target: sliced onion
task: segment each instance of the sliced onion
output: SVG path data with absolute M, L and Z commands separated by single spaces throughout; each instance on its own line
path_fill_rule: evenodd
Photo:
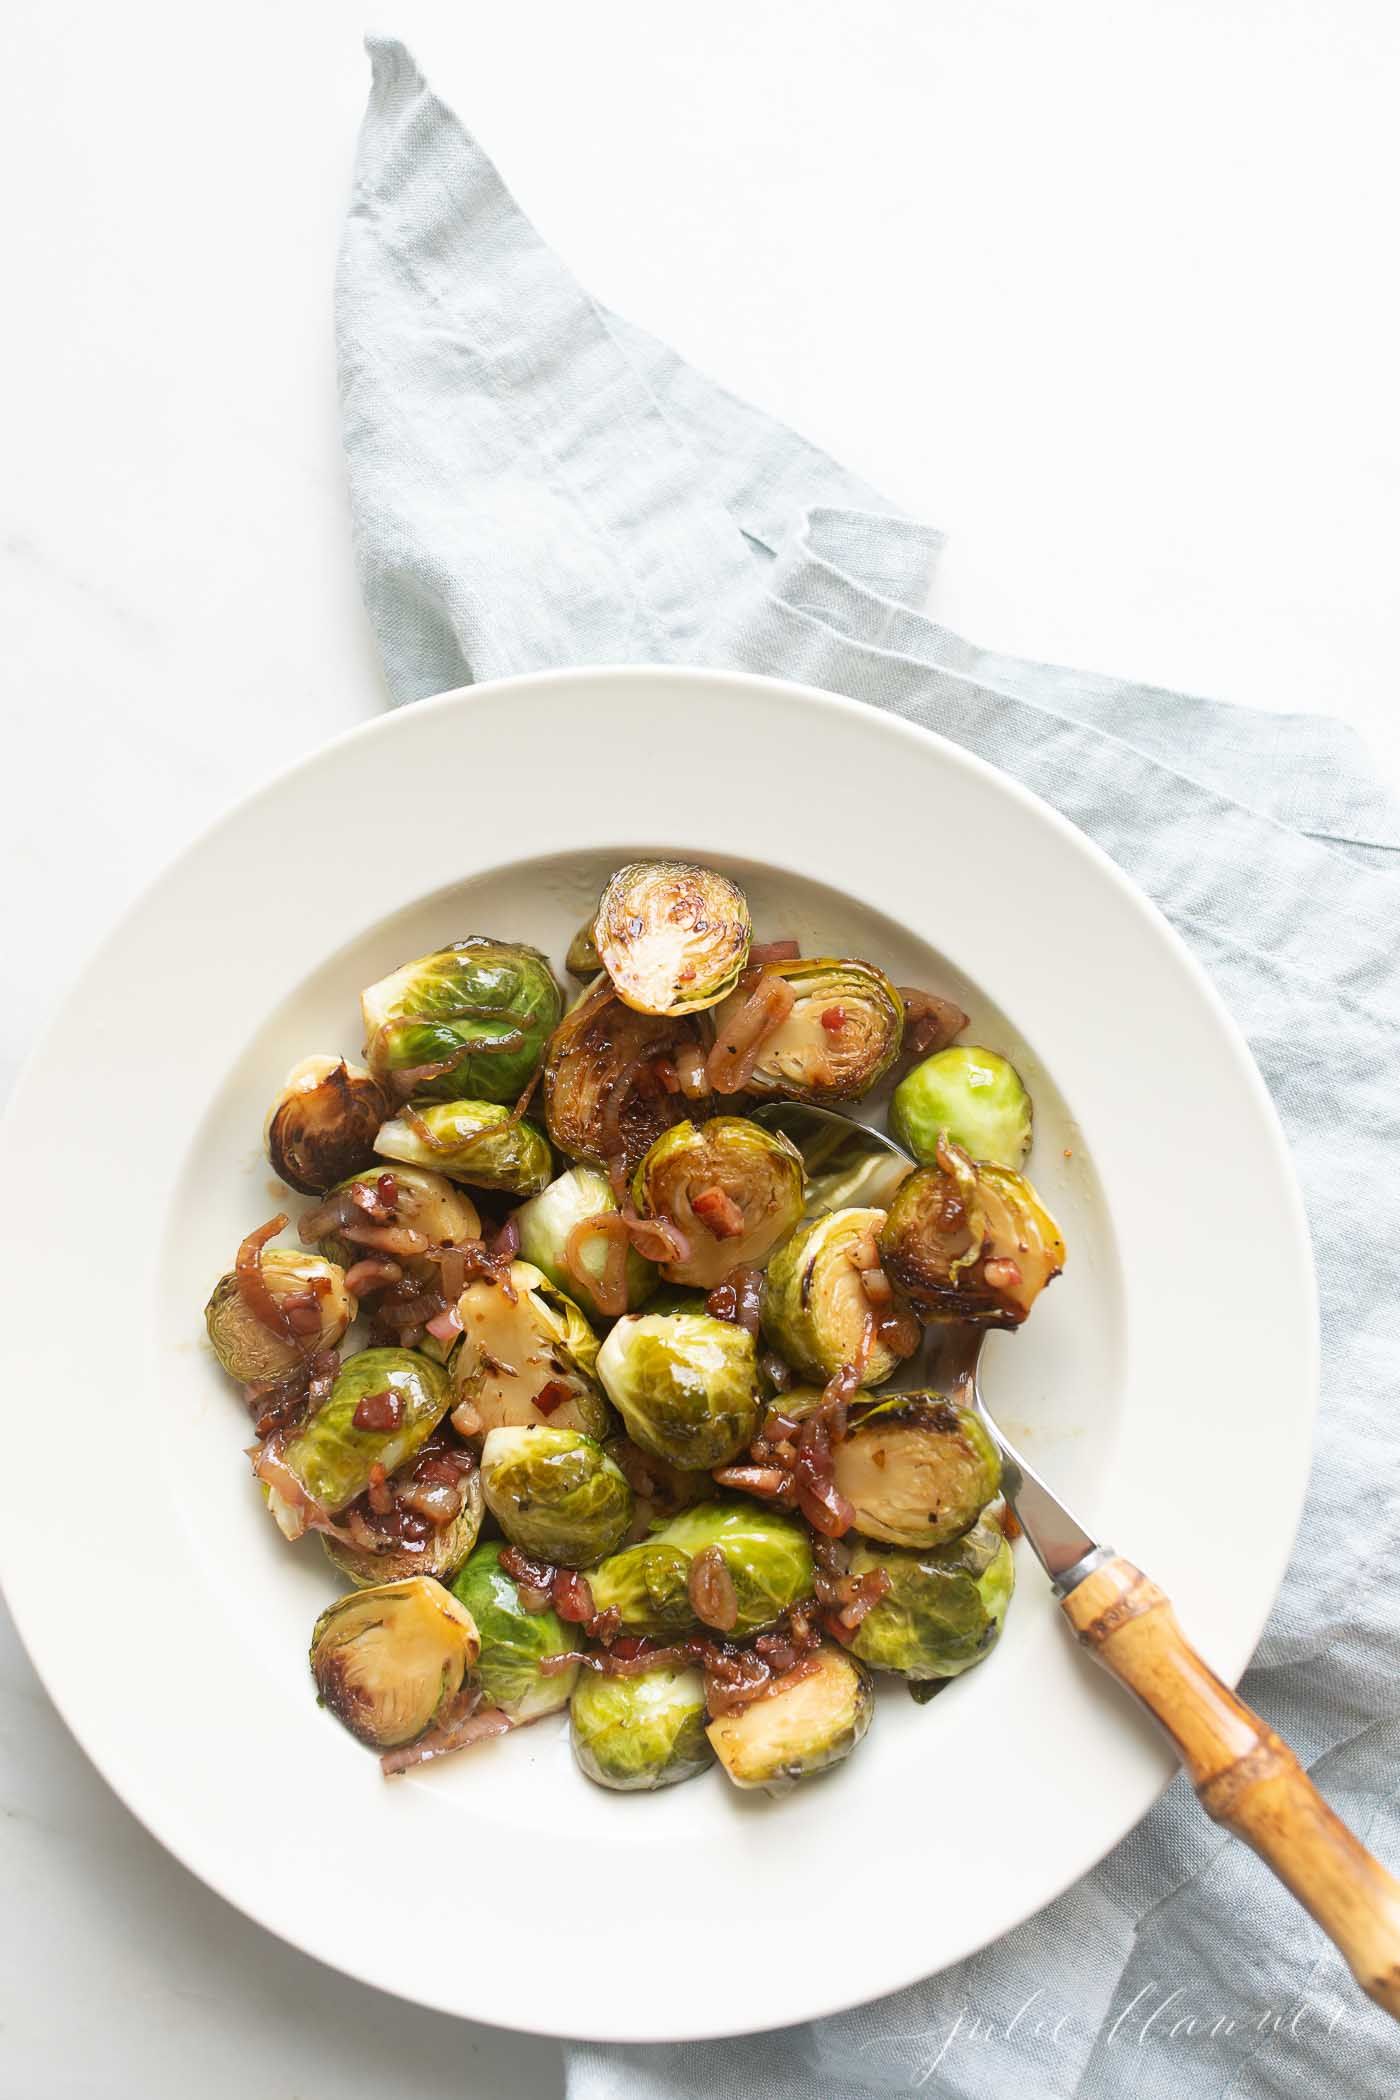
M 269 1288 L 262 1267 L 262 1250 L 289 1222 L 286 1214 L 279 1215 L 247 1235 L 239 1247 L 235 1265 L 235 1281 L 240 1298 L 250 1314 L 265 1328 L 296 1347 L 301 1347 L 301 1338 L 286 1310 Z
M 385 1777 L 391 1777 L 510 1731 L 515 1723 L 498 1707 L 483 1707 L 473 1711 L 469 1709 L 458 1717 L 431 1729 L 414 1743 L 400 1747 L 381 1756 L 381 1769 Z
M 725 1024 L 708 1056 L 707 1074 L 712 1091 L 725 1095 L 736 1093 L 746 1085 L 756 1065 L 763 1046 L 791 1012 L 797 1000 L 793 986 L 771 971 L 762 971 L 741 1006 Z
M 617 1212 L 599 1212 L 579 1220 L 570 1231 L 564 1245 L 563 1260 L 566 1271 L 579 1287 L 591 1295 L 600 1313 L 609 1318 L 621 1317 L 627 1310 L 627 1257 L 631 1239 L 626 1221 Z M 596 1276 L 583 1262 L 583 1250 L 592 1241 L 602 1242 L 605 1250 L 602 1272 Z

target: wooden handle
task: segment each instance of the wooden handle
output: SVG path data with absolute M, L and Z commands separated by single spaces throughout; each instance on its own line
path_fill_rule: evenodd
M 1169 1735 L 1207 1813 L 1249 1843 L 1340 1949 L 1361 1987 L 1392 2016 L 1400 2020 L 1400 1883 L 1373 1858 L 1326 1804 L 1288 1746 L 1218 1679 L 1184 1636 L 1169 1600 L 1142 1572 L 1120 1556 L 1094 1570 L 1062 1600 L 1062 1607 L 1080 1641 L 1108 1671 L 1131 1690 Z

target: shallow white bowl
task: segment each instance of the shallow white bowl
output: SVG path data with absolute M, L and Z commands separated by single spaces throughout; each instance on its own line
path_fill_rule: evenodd
M 1166 1584 L 1209 1659 L 1231 1680 L 1249 1655 L 1282 1574 L 1304 1489 L 1316 1379 L 1314 1292 L 1302 1211 L 1278 1124 L 1244 1045 L 1200 971 L 1162 919 L 1095 846 L 1021 788 L 952 745 L 858 704 L 776 682 L 716 673 L 638 668 L 547 674 L 443 696 L 358 730 L 235 809 L 154 886 L 92 964 L 16 1090 L 0 1144 L 5 1187 L 21 1191 L 3 1402 L 8 1450 L 40 1457 L 0 1469 L 0 1567 L 21 1634 L 65 1719 L 118 1794 L 189 1868 L 270 1930 L 364 1981 L 443 2010 L 537 2032 L 644 2040 L 737 2032 L 816 2016 L 911 1982 L 1012 1928 L 1088 1868 L 1147 1810 L 1174 1767 L 1145 1721 L 1076 1649 L 1029 1554 L 999 1653 L 924 1709 L 889 1681 L 862 1750 L 836 1773 L 780 1800 L 738 1794 L 717 1774 L 649 1798 L 602 1793 L 575 1774 L 557 1719 L 394 1783 L 314 1702 L 304 1657 L 314 1615 L 341 1586 L 313 1541 L 287 1549 L 265 1516 L 245 1461 L 246 1415 L 203 1344 L 201 1307 L 241 1235 L 285 1197 L 257 1148 L 265 1104 L 298 1055 L 358 1048 L 357 991 L 397 962 L 471 930 L 524 937 L 561 956 L 604 874 L 639 851 L 677 852 L 722 865 L 748 890 L 761 936 L 877 958 L 896 980 L 951 992 L 1027 1076 L 1038 1110 L 1031 1173 L 1066 1227 L 1071 1262 L 1023 1335 L 989 1343 L 985 1385 L 994 1413 L 1084 1518 Z M 90 1505 L 80 1524 L 54 1514 L 49 1490 L 77 1478 Z M 82 1259 L 93 1204 L 105 1225 L 101 1258 Z

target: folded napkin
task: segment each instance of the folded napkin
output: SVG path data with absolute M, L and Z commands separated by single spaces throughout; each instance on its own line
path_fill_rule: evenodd
M 469 681 L 552 666 L 640 660 L 732 665 L 832 688 L 941 732 L 1026 783 L 1096 839 L 1157 902 L 1203 961 L 1245 1032 L 1289 1133 L 1315 1238 L 1324 1328 L 1323 1404 L 1310 1494 L 1292 1569 L 1243 1687 L 1367 1844 L 1400 1859 L 1400 1729 L 1395 1688 L 1400 1629 L 1400 1289 L 1400 1085 L 1400 818 L 1349 732 L 1328 720 L 1264 714 L 982 651 L 921 613 L 940 535 L 908 520 L 828 458 L 591 300 L 528 224 L 476 142 L 427 88 L 401 44 L 372 41 L 373 80 L 336 294 L 340 377 L 357 555 L 393 698 L 400 703 Z M 1400 2078 L 1395 2029 L 1355 1991 L 1338 1956 L 1242 1845 L 1220 1836 L 1179 1781 L 1128 1839 L 1073 1890 L 995 1946 L 895 1997 L 804 2027 L 702 2046 L 566 2047 L 571 2100 L 750 2100 L 898 2093 L 1254 2100 L 1254 2095 L 1395 2097 Z

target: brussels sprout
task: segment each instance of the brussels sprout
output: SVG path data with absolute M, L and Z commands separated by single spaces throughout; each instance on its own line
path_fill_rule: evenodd
M 863 1619 L 851 1643 L 852 1652 L 874 1669 L 895 1671 L 914 1682 L 948 1679 L 961 1673 L 985 1657 L 998 1640 L 1015 1583 L 1014 1555 L 997 1522 L 987 1516 L 953 1543 L 917 1552 L 854 1542 L 849 1572 L 858 1577 L 882 1568 L 891 1587 Z
M 937 1546 L 954 1539 L 969 1530 L 1000 1489 L 1000 1453 L 978 1415 L 933 1393 L 909 1392 L 853 1407 L 845 1434 L 836 1444 L 833 1455 L 835 1486 L 853 1507 L 855 1529 L 868 1537 L 906 1547 Z
M 247 1304 L 234 1271 L 221 1277 L 204 1310 L 209 1341 L 222 1368 L 238 1382 L 254 1385 L 271 1383 L 287 1375 L 317 1351 L 337 1346 L 359 1310 L 355 1298 L 347 1288 L 344 1272 L 338 1265 L 317 1255 L 290 1249 L 272 1248 L 259 1251 L 261 1281 L 278 1305 L 304 1306 L 312 1319 L 319 1311 L 319 1327 L 311 1332 L 284 1336 L 262 1322 Z
M 1028 1181 L 1015 1171 L 990 1162 L 977 1166 L 959 1146 L 943 1137 L 938 1140 L 938 1165 L 920 1168 L 904 1182 L 893 1200 L 879 1243 L 886 1271 L 925 1319 L 967 1321 L 986 1326 L 1015 1327 L 1025 1320 L 1039 1292 L 1064 1268 L 1065 1248 L 1060 1231 Z
M 662 1665 L 631 1677 L 584 1672 L 570 1703 L 572 1748 L 580 1770 L 597 1784 L 619 1791 L 651 1790 L 679 1783 L 698 1775 L 715 1760 L 705 1732 L 705 1683 L 699 1671 Z
M 628 1635 L 645 1635 L 658 1638 L 687 1633 L 699 1625 L 689 1598 L 690 1553 L 654 1534 L 611 1554 L 589 1573 L 590 1589 L 596 1612 L 617 1611 L 620 1631 Z
M 528 1083 L 561 1012 L 562 999 L 545 957 L 533 947 L 474 936 L 406 964 L 362 993 L 367 1062 L 379 1078 L 412 1074 L 411 1091 L 419 1098 L 453 1101 L 466 1097 L 500 1103 L 514 1103 Z
M 312 1240 L 326 1258 L 349 1265 L 368 1253 L 385 1250 L 386 1235 L 391 1243 L 403 1231 L 419 1234 L 433 1246 L 479 1238 L 481 1231 L 480 1213 L 466 1192 L 438 1173 L 397 1163 L 391 1170 L 381 1165 L 349 1177 L 329 1193 L 326 1202 L 304 1216 L 300 1228 L 303 1239 Z M 359 1185 L 379 1198 L 376 1209 L 389 1211 L 388 1230 L 379 1219 L 344 1202 L 345 1195 Z M 436 1283 L 437 1265 L 421 1256 L 410 1256 L 396 1250 L 393 1256 L 409 1274 Z M 383 1200 L 385 1181 L 392 1189 L 392 1203 L 386 1206 Z
M 401 1538 L 378 1529 L 372 1512 L 353 1511 L 364 1544 L 351 1544 L 347 1539 L 322 1533 L 322 1545 L 329 1559 L 350 1581 L 362 1586 L 372 1586 L 420 1575 L 449 1583 L 474 1549 L 481 1526 L 484 1506 L 479 1475 L 476 1470 L 460 1475 L 461 1506 L 447 1521 L 432 1525 L 425 1538 Z M 394 1485 L 411 1486 L 418 1466 L 433 1458 L 433 1445 L 395 1477 Z
M 914 1166 L 878 1134 L 840 1112 L 793 1101 L 774 1100 L 757 1106 L 751 1119 L 760 1126 L 787 1137 L 801 1155 L 807 1179 L 804 1217 L 811 1220 L 834 1210 L 853 1208 L 885 1208 Z
M 762 1291 L 762 1325 L 767 1340 L 801 1376 L 823 1383 L 844 1366 L 859 1368 L 862 1386 L 882 1384 L 899 1360 L 917 1346 L 917 1329 L 906 1335 L 889 1307 L 868 1297 L 864 1277 L 878 1271 L 877 1238 L 887 1219 L 880 1209 L 855 1208 L 834 1212 L 800 1227 L 771 1258 Z
M 793 1008 L 765 1040 L 744 1085 L 748 1092 L 821 1102 L 851 1100 L 866 1094 L 893 1063 L 900 1049 L 904 1011 L 898 992 L 883 972 L 863 961 L 825 958 L 802 958 L 766 965 L 767 972 L 784 980 L 796 994 Z M 715 1012 L 716 1041 L 723 1043 L 726 1024 L 736 1017 L 741 1001 L 738 995 Z
M 594 937 L 595 912 L 590 914 L 571 940 L 567 951 L 565 964 L 568 974 L 585 983 L 589 983 L 602 972 L 603 966 Z
M 596 1369 L 606 1393 L 621 1414 L 632 1441 L 651 1454 L 685 1469 L 706 1470 L 729 1462 L 752 1441 L 762 1412 L 755 1343 L 746 1330 L 703 1313 L 670 1315 L 637 1314 L 618 1321 L 600 1349 Z
M 488 1432 L 481 1453 L 482 1484 L 487 1505 L 508 1539 L 526 1553 L 571 1568 L 591 1566 L 612 1552 L 627 1532 L 632 1512 L 632 1493 L 623 1473 L 595 1440 L 579 1432 L 546 1428 L 498 1428 Z
M 459 1694 L 481 1646 L 472 1616 L 442 1584 L 416 1574 L 406 1582 L 387 1582 L 372 1590 L 353 1590 L 322 1612 L 311 1638 L 311 1669 L 318 1699 L 350 1733 L 372 1750 L 393 1750 L 401 1743 L 414 1743 Z
M 741 1788 L 765 1787 L 774 1792 L 828 1769 L 847 1758 L 868 1730 L 873 1710 L 873 1685 L 864 1665 L 836 1646 L 823 1647 L 776 1681 L 768 1691 L 736 1713 L 719 1716 L 709 1724 L 706 1733 L 729 1778 Z
M 526 1196 L 546 1187 L 552 1170 L 550 1148 L 542 1133 L 526 1119 L 512 1121 L 509 1111 L 498 1103 L 460 1100 L 406 1105 L 399 1115 L 379 1128 L 375 1148 L 382 1157 L 440 1171 L 451 1179 L 482 1187 Z
M 541 1672 L 542 1659 L 568 1653 L 576 1647 L 576 1634 L 550 1608 L 535 1613 L 524 1609 L 517 1584 L 499 1568 L 502 1542 L 494 1540 L 480 1544 L 452 1584 L 454 1596 L 467 1608 L 478 1629 L 481 1645 L 477 1670 L 484 1702 L 499 1709 L 520 1726 L 567 1706 L 579 1672 L 577 1661 L 556 1675 Z
M 1033 1104 L 1014 1066 L 996 1052 L 970 1045 L 955 1045 L 930 1056 L 913 1068 L 896 1087 L 890 1107 L 890 1133 L 925 1166 L 935 1164 L 939 1137 L 945 1134 L 977 1161 L 990 1161 L 1010 1169 L 1020 1169 L 1031 1146 Z
M 600 1306 L 579 1270 L 602 1288 L 611 1250 L 601 1236 L 578 1231 L 571 1248 L 571 1235 L 589 1219 L 618 1216 L 618 1203 L 606 1176 L 592 1168 L 577 1165 L 558 1177 L 514 1212 L 522 1254 L 562 1290 L 571 1293 L 589 1318 L 606 1318 L 641 1305 L 655 1284 L 656 1269 L 627 1244 L 620 1268 L 620 1290 L 625 1301 L 610 1312 Z
M 508 1271 L 509 1290 L 486 1276 L 470 1281 L 457 1302 L 463 1337 L 451 1363 L 454 1403 L 470 1408 L 477 1421 L 456 1422 L 466 1435 L 497 1428 L 542 1425 L 603 1436 L 612 1420 L 592 1377 L 598 1351 L 597 1339 L 577 1306 L 528 1261 L 514 1261 Z
M 446 1371 L 421 1354 L 401 1348 L 373 1348 L 351 1356 L 338 1373 L 327 1399 L 285 1446 L 281 1459 L 314 1503 L 333 1515 L 366 1491 L 375 1465 L 392 1474 L 405 1465 L 428 1439 L 448 1409 L 450 1395 Z
M 677 1514 L 654 1536 L 654 1543 L 681 1549 L 692 1559 L 711 1550 L 722 1560 L 734 1591 L 736 1616 L 731 1623 L 717 1629 L 738 1640 L 776 1624 L 790 1608 L 812 1593 L 814 1570 L 810 1532 L 798 1519 L 754 1501 L 737 1499 L 696 1505 Z
M 264 1126 L 264 1142 L 272 1168 L 285 1183 L 305 1194 L 321 1194 L 374 1159 L 374 1137 L 389 1108 L 380 1084 L 367 1072 L 336 1057 L 312 1056 L 293 1066 L 269 1111 Z
M 713 1006 L 734 989 L 747 959 L 751 930 L 749 909 L 739 889 L 716 871 L 680 862 L 637 862 L 616 871 L 604 889 L 593 931 L 597 952 L 619 997 L 630 1007 L 650 1015 L 688 1014 Z
M 661 1273 L 669 1282 L 710 1290 L 736 1265 L 762 1265 L 772 1248 L 792 1231 L 802 1217 L 804 1176 L 800 1154 L 788 1140 L 740 1117 L 720 1116 L 698 1126 L 688 1121 L 677 1123 L 655 1141 L 639 1165 L 633 1180 L 633 1200 L 643 1215 L 667 1218 L 677 1227 L 690 1248 L 686 1259 L 663 1265 Z
M 690 1102 L 685 1092 L 670 1093 L 663 1085 L 638 1083 L 661 1061 L 689 1061 L 703 1093 L 705 1052 L 698 1021 L 682 1016 L 648 1016 L 635 1011 L 610 992 L 604 978 L 582 995 L 554 1032 L 545 1055 L 543 1089 L 545 1120 L 553 1145 L 574 1159 L 605 1168 L 617 1160 L 629 1174 L 658 1135 L 686 1114 Z

